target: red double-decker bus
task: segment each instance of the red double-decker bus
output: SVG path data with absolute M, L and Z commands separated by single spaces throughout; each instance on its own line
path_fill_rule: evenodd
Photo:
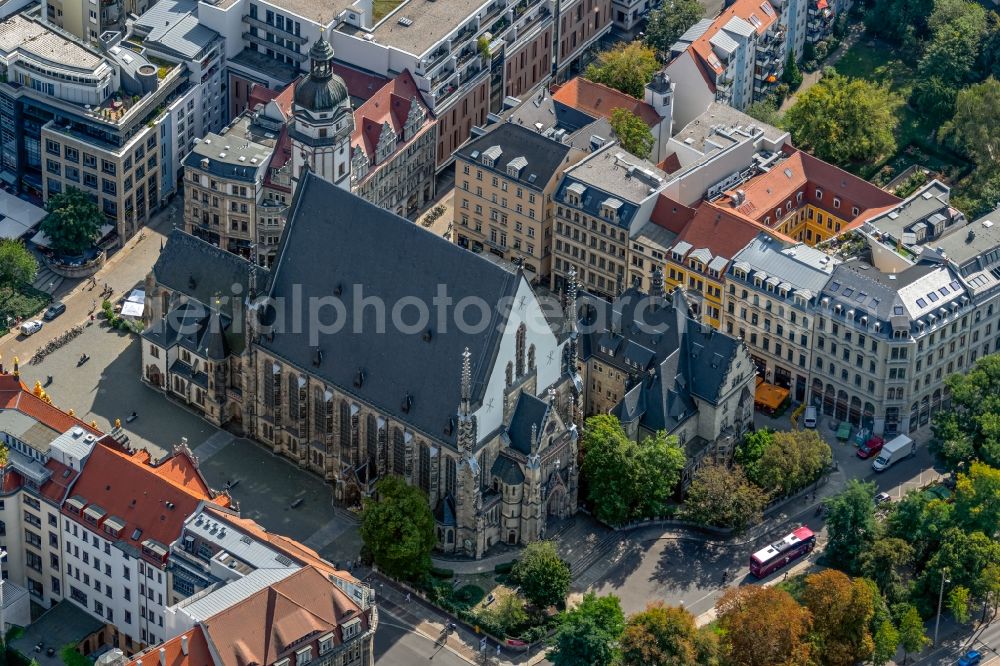
M 753 554 L 750 563 L 750 573 L 758 578 L 762 578 L 811 551 L 815 545 L 816 538 L 811 529 L 806 526 L 802 526 L 780 540 L 769 545 Z

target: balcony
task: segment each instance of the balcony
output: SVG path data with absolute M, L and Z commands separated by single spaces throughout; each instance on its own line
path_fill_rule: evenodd
M 433 90 L 437 88 L 442 84 L 448 81 L 453 77 L 455 70 L 451 68 L 447 68 L 435 76 L 431 80 L 431 89 Z
M 478 49 L 471 47 L 466 47 L 457 57 L 457 63 L 460 68 L 471 60 L 479 55 Z
M 308 58 L 307 54 L 298 52 L 280 45 L 275 42 L 269 41 L 262 37 L 245 32 L 242 36 L 245 41 L 253 43 L 262 46 L 266 49 L 270 49 L 279 54 L 288 56 L 297 62 L 304 62 Z
M 243 15 L 242 20 L 251 26 L 280 35 L 283 38 L 299 44 L 303 45 L 308 41 L 307 38 L 295 34 L 286 30 L 247 15 Z
M 486 14 L 482 17 L 480 25 L 485 24 L 506 9 L 506 2 L 503 0 L 499 0 L 486 9 Z
M 432 69 L 442 62 L 446 57 L 450 55 L 450 50 L 447 45 L 442 45 L 440 48 L 430 55 L 424 65 L 425 72 Z
M 479 66 L 471 66 L 460 75 L 460 85 L 463 85 L 467 83 L 478 76 L 482 70 Z

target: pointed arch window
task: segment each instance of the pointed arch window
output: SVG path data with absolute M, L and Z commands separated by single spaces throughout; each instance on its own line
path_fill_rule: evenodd
M 525 355 L 526 333 L 526 327 L 524 323 L 521 323 L 516 332 L 516 341 L 515 360 L 517 365 L 516 370 L 516 376 L 519 378 L 525 374 Z

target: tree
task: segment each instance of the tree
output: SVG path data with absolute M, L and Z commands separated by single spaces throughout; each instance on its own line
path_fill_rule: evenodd
M 856 479 L 851 479 L 843 492 L 828 500 L 826 521 L 829 538 L 826 550 L 828 561 L 834 566 L 851 574 L 859 572 L 862 554 L 869 548 L 877 536 L 874 508 L 874 498 L 877 489 L 875 483 L 864 483 Z
M 795 144 L 809 149 L 822 159 L 839 164 L 862 161 L 874 162 L 878 157 L 895 152 L 896 146 L 894 133 L 899 122 L 896 112 L 902 101 L 884 85 L 878 85 L 862 79 L 848 78 L 828 70 L 819 82 L 797 97 L 795 104 L 786 112 L 784 118 L 786 126 L 792 133 Z
M 763 456 L 766 449 L 773 443 L 775 431 L 767 428 L 762 428 L 745 434 L 743 440 L 737 447 L 734 454 L 734 459 L 743 469 L 749 479 L 759 478 L 759 462 Z
M 875 583 L 879 591 L 891 602 L 897 602 L 903 599 L 905 592 L 902 579 L 901 571 L 909 566 L 913 560 L 913 547 L 905 540 L 893 537 L 883 537 L 875 540 L 871 547 L 862 552 L 860 560 L 860 573 Z
M 898 632 L 895 627 L 889 619 L 884 619 L 878 626 L 873 637 L 874 647 L 872 658 L 872 662 L 874 666 L 884 666 L 890 662 L 896 654 L 900 641 L 900 637 Z
M 564 602 L 570 586 L 571 576 L 569 567 L 559 556 L 553 541 L 540 541 L 528 545 L 512 571 L 512 576 L 520 586 L 526 598 L 535 606 L 544 607 L 560 605 Z
M 948 579 L 952 587 L 966 587 L 973 599 L 984 599 L 989 593 L 989 582 L 983 579 L 982 572 L 1000 564 L 1000 542 L 978 531 L 966 532 L 956 527 L 947 527 L 943 533 L 940 544 L 932 556 L 928 559 L 915 583 L 911 598 L 926 615 L 936 608 L 941 580 Z
M 934 0 L 875 0 L 865 17 L 866 29 L 873 34 L 899 45 L 906 45 L 906 36 L 916 37 L 923 36 L 927 29 L 927 23 L 935 4 Z
M 997 536 L 1000 532 L 1000 470 L 979 462 L 973 462 L 967 473 L 959 473 L 954 494 L 954 509 L 953 513 L 956 524 L 968 532 L 979 531 L 989 536 Z
M 615 417 L 608 415 L 600 415 L 589 418 L 584 429 L 582 473 L 587 486 L 587 498 L 599 520 L 612 525 L 619 525 L 635 519 L 662 516 L 679 479 L 684 465 L 684 454 L 675 437 L 660 433 L 637 443 L 629 438 Z
M 377 483 L 375 498 L 365 498 L 361 519 L 360 532 L 365 545 L 377 566 L 389 575 L 400 578 L 416 579 L 430 570 L 430 553 L 436 542 L 434 529 L 435 523 L 426 495 L 419 489 L 408 485 L 400 476 L 388 476 Z
M 775 496 L 788 495 L 799 490 L 816 481 L 832 461 L 832 452 L 828 444 L 822 440 L 816 430 L 807 429 L 798 431 L 777 432 L 772 435 L 771 441 L 763 450 L 760 458 L 755 465 L 755 475 L 748 475 L 750 480 Z
M 58 254 L 65 256 L 76 256 L 91 248 L 98 237 L 100 228 L 105 222 L 105 218 L 95 203 L 81 190 L 71 187 L 65 191 L 50 197 L 46 205 L 48 213 L 39 227 L 48 239 L 50 248 Z
M 650 13 L 645 31 L 645 43 L 665 60 L 669 56 L 672 46 L 684 32 L 702 18 L 704 10 L 697 0 L 668 0 L 658 9 L 654 10 Z
M 899 616 L 898 627 L 899 638 L 904 651 L 904 665 L 910 653 L 919 653 L 930 643 L 930 639 L 926 636 L 923 622 L 916 608 L 909 604 L 903 604 L 898 612 Z
M 13 289 L 22 284 L 30 284 L 35 278 L 37 270 L 37 263 L 35 257 L 25 246 L 21 240 L 2 239 L 0 243 L 0 288 Z
M 684 608 L 665 606 L 661 601 L 647 606 L 646 610 L 629 617 L 621 642 L 621 666 L 645 666 L 653 663 L 659 666 L 695 666 L 711 663 L 715 656 L 711 648 L 705 650 L 706 641 L 702 640 L 693 615 Z
M 652 132 L 644 120 L 627 109 L 621 108 L 614 108 L 609 122 L 623 148 L 634 155 L 644 159 L 648 158 L 655 142 Z
M 732 528 L 738 532 L 760 521 L 767 499 L 766 493 L 758 487 L 748 481 L 741 467 L 734 465 L 732 469 L 711 463 L 701 466 L 696 472 L 688 489 L 681 514 L 687 520 L 703 525 Z
M 967 623 L 970 618 L 970 605 L 971 599 L 969 589 L 963 586 L 957 586 L 948 592 L 947 607 L 956 621 L 961 624 Z
M 770 96 L 767 100 L 754 102 L 745 109 L 744 113 L 764 124 L 775 126 L 781 125 L 783 116 L 779 110 L 777 102 Z
M 653 74 L 660 68 L 654 50 L 636 41 L 616 45 L 598 54 L 595 62 L 588 66 L 584 77 L 590 80 L 610 87 L 641 100 L 644 96 L 644 88 L 652 79 Z
M 791 92 L 795 92 L 799 87 L 803 80 L 803 76 L 798 66 L 793 52 L 789 52 L 782 74 L 782 81 L 787 84 Z
M 506 635 L 514 629 L 527 623 L 529 617 L 525 607 L 525 603 L 523 599 L 511 590 L 501 589 L 496 592 L 494 602 L 480 609 L 479 614 L 485 622 L 490 624 L 494 630 L 498 631 L 501 635 Z
M 820 662 L 825 666 L 849 666 L 869 658 L 874 650 L 874 643 L 869 626 L 875 612 L 875 593 L 870 585 L 861 579 L 852 580 L 842 572 L 830 569 L 806 577 L 802 603 L 813 616 L 813 636 L 816 643 Z
M 986 33 L 987 26 L 986 13 L 982 5 L 966 0 L 936 0 L 934 10 L 929 19 L 932 36 L 918 65 L 918 72 L 922 78 L 937 77 L 947 85 L 957 89 L 968 82 L 978 57 L 981 43 Z
M 810 614 L 785 591 L 774 587 L 743 586 L 729 588 L 715 605 L 720 626 L 723 631 L 722 648 L 726 663 L 735 666 L 797 666 L 810 663 L 811 651 L 808 635 L 811 625 Z
M 577 666 L 584 663 L 593 666 L 612 666 L 619 655 L 618 644 L 625 627 L 625 619 L 618 599 L 615 595 L 597 596 L 591 592 L 585 595 L 577 607 L 562 614 L 554 637 L 553 648 L 548 655 L 548 659 L 556 666 Z
M 60 658 L 65 666 L 92 666 L 93 662 L 88 658 L 79 652 L 77 647 L 71 643 L 64 646 L 59 652 Z
M 951 405 L 936 413 L 933 420 L 931 449 L 943 465 L 953 471 L 962 469 L 978 459 L 993 467 L 1000 467 L 1000 353 L 981 357 L 967 374 L 955 374 L 946 378 L 946 386 L 951 395 Z M 951 131 L 953 135 L 959 129 L 955 123 L 960 114 L 970 113 L 968 119 L 959 123 L 964 127 L 978 126 L 981 121 L 989 122 L 989 114 L 997 113 L 997 119 L 1000 123 L 1000 110 L 978 105 L 976 109 L 957 110 Z M 991 131 L 974 137 L 993 144 L 980 156 L 991 161 L 990 153 L 1000 154 L 1000 137 L 994 138 Z M 990 89 L 996 103 L 1000 104 L 1000 83 L 991 78 L 984 85 Z M 977 117 L 970 114 L 986 114 Z
M 1000 156 L 1000 136 L 993 131 L 1000 119 L 1000 83 L 992 76 L 985 81 L 959 91 L 956 99 L 954 116 L 940 130 L 941 136 L 948 139 L 982 169 L 996 172 L 995 160 Z

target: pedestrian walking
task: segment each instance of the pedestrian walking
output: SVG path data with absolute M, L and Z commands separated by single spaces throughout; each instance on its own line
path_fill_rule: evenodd
M 406 597 L 406 602 L 409 603 L 411 602 L 411 593 L 409 592 L 407 592 Z

